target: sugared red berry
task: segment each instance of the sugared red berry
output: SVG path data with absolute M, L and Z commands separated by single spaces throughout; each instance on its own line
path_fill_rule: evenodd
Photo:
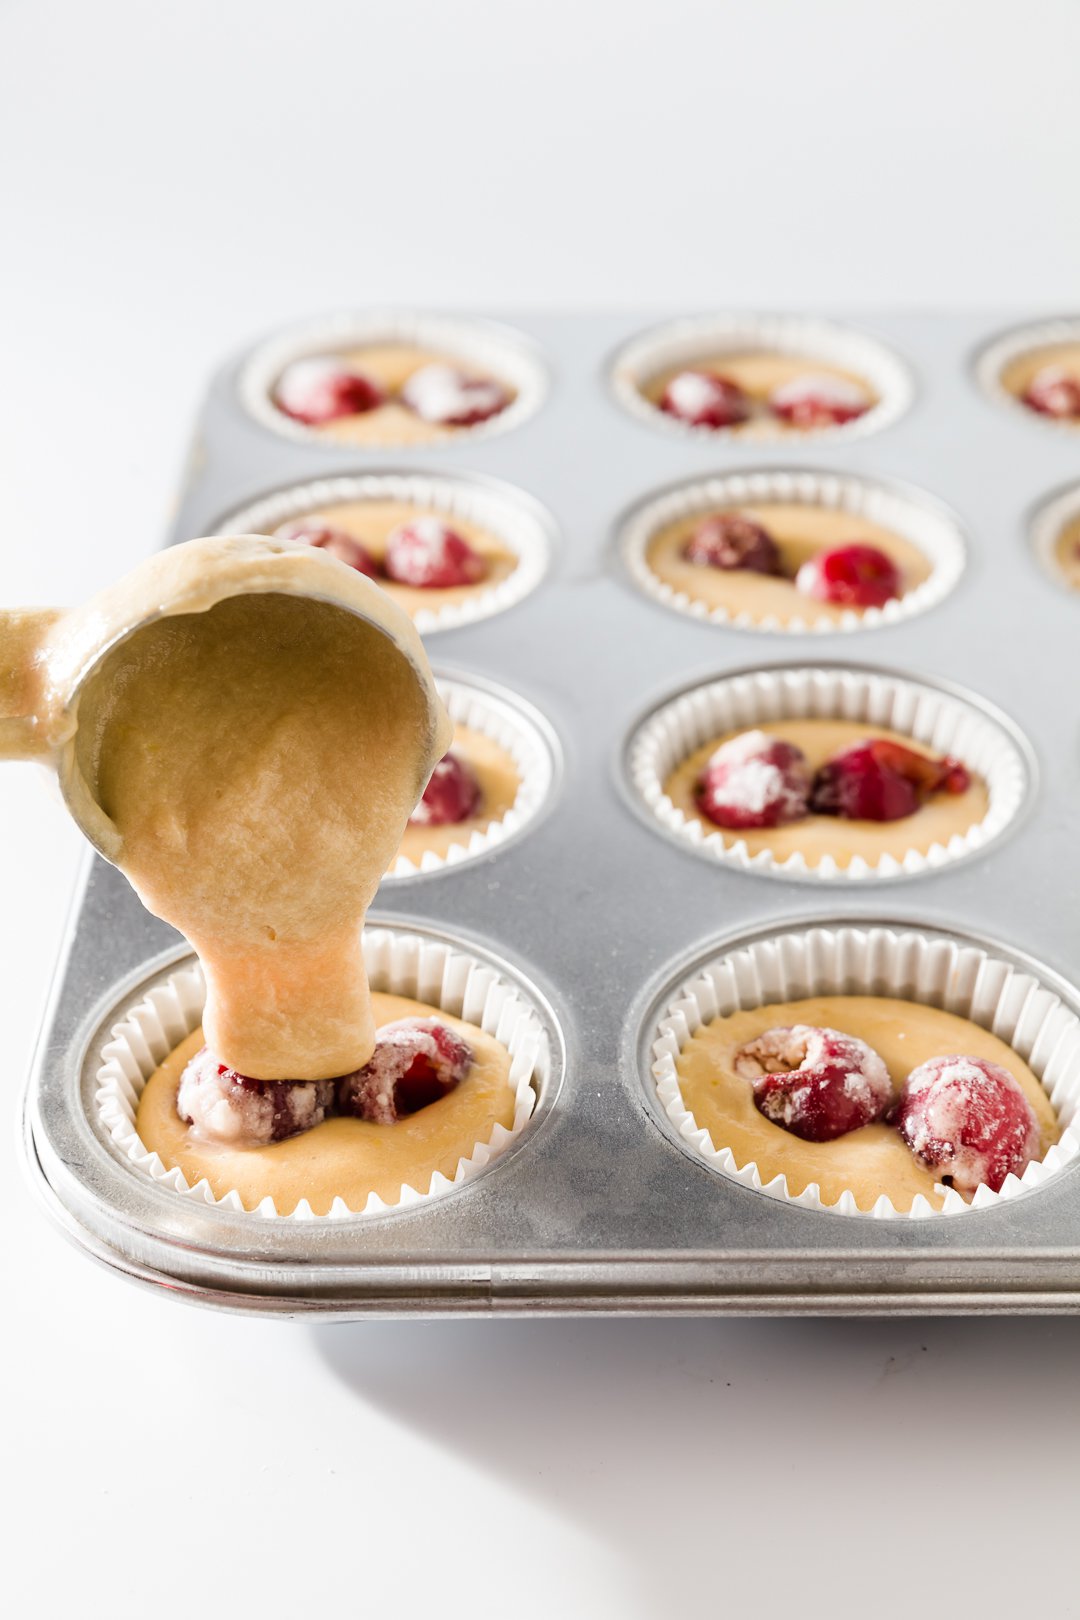
M 300 542 L 325 551 L 370 578 L 378 578 L 378 567 L 374 558 L 364 545 L 345 531 L 315 522 L 302 520 L 285 525 L 276 531 L 277 537 Z
M 423 420 L 435 425 L 465 427 L 482 423 L 505 409 L 511 397 L 505 387 L 494 379 L 471 377 L 454 367 L 441 363 L 432 363 L 419 369 L 408 378 L 401 391 L 402 401 Z
M 800 748 L 759 731 L 750 731 L 727 741 L 711 757 L 695 790 L 695 800 L 702 814 L 717 825 L 729 829 L 755 829 L 775 827 L 805 816 L 811 779 L 806 759 Z
M 376 1123 L 391 1124 L 450 1093 L 466 1076 L 474 1058 L 469 1045 L 443 1022 L 434 1018 L 407 1018 L 387 1024 L 377 1031 L 375 1050 L 367 1066 L 337 1081 L 337 1101 L 340 1112 Z
M 1033 1110 L 1016 1079 L 1006 1070 L 989 1061 L 968 1055 L 934 1057 L 911 1071 L 901 1091 L 894 1122 L 913 1153 L 929 1167 L 938 1171 L 942 1182 L 970 1195 L 983 1183 L 998 1192 L 1009 1173 L 1019 1176 L 1040 1151 L 1040 1130 Z
M 718 429 L 739 425 L 750 416 L 750 401 L 741 388 L 730 379 L 713 372 L 689 369 L 677 374 L 668 381 L 659 403 L 663 411 L 690 425 Z
M 826 1142 L 880 1119 L 893 1100 L 889 1073 L 882 1057 L 863 1041 L 828 1028 L 798 1025 L 774 1028 L 739 1049 L 734 1060 L 735 1072 L 752 1083 L 756 1106 L 766 1118 L 804 1140 Z
M 273 389 L 274 402 L 281 411 L 292 418 L 307 425 L 318 426 L 346 417 L 363 414 L 382 405 L 385 397 L 378 384 L 362 373 L 349 368 L 343 360 L 330 355 L 299 360 L 285 368 Z
M 478 813 L 482 796 L 479 781 L 468 763 L 450 751 L 435 767 L 422 797 L 409 820 L 412 825 L 445 825 L 463 822 Z
M 810 808 L 816 813 L 880 822 L 899 820 L 914 813 L 934 792 L 963 793 L 970 785 L 970 773 L 960 761 L 948 756 L 936 760 L 884 738 L 863 740 L 841 751 L 817 770 L 810 795 Z
M 745 570 L 767 575 L 778 575 L 781 571 L 781 556 L 776 542 L 763 526 L 737 511 L 717 513 L 703 520 L 693 532 L 683 548 L 683 557 L 692 564 L 726 570 Z
M 1050 365 L 1042 368 L 1034 377 L 1021 397 L 1024 403 L 1037 412 L 1059 419 L 1080 418 L 1080 379 L 1059 365 Z
M 895 563 L 881 550 L 868 544 L 852 543 L 818 552 L 802 564 L 795 579 L 797 589 L 816 599 L 849 607 L 879 607 L 900 596 L 902 587 L 901 574 Z
M 487 575 L 487 562 L 462 536 L 435 517 L 416 518 L 400 526 L 389 537 L 383 562 L 386 574 L 396 582 L 420 588 L 450 588 L 475 584 Z
M 205 1046 L 186 1064 L 177 1093 L 177 1113 L 202 1136 L 236 1147 L 266 1145 L 300 1133 L 321 1123 L 333 1104 L 334 1081 L 260 1081 L 246 1077 L 218 1062 Z
M 769 397 L 769 407 L 774 414 L 789 424 L 803 429 L 843 424 L 859 417 L 869 409 L 871 401 L 863 388 L 849 380 L 828 374 L 808 374 L 797 377 L 777 387 Z

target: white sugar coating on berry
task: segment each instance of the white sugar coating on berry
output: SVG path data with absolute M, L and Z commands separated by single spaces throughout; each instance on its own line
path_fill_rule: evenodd
M 899 1124 L 905 1140 L 918 1157 L 942 1170 L 958 1190 L 971 1193 L 984 1181 L 997 1189 L 1008 1172 L 1018 1174 L 1039 1153 L 1041 1140 L 1037 1118 L 1020 1085 L 1009 1071 L 989 1061 L 958 1055 L 931 1059 L 913 1070 L 905 1083 Z
M 366 1067 L 338 1081 L 338 1101 L 343 1111 L 375 1123 L 392 1124 L 400 1118 L 396 1089 L 419 1059 L 425 1060 L 434 1076 L 447 1092 L 461 1083 L 472 1065 L 473 1053 L 466 1041 L 441 1020 L 434 1018 L 405 1018 L 382 1026 L 377 1033 L 375 1050 Z
M 810 400 L 845 409 L 858 409 L 868 404 L 868 395 L 860 385 L 848 379 L 825 373 L 806 373 L 778 386 L 770 396 L 770 403 L 777 408 L 793 407 Z
M 390 539 L 407 532 L 409 543 L 419 542 L 430 561 L 438 567 L 446 566 L 450 559 L 450 544 L 453 538 L 453 531 L 437 517 L 427 515 L 416 518 L 401 526 Z
M 322 355 L 301 358 L 291 362 L 279 378 L 278 392 L 286 395 L 294 391 L 299 394 L 318 387 L 340 376 L 350 376 L 350 369 L 340 357 L 332 355 Z
M 402 391 L 404 399 L 416 413 L 426 420 L 434 422 L 447 421 L 478 412 L 497 411 L 505 401 L 505 392 L 500 384 L 492 380 L 470 378 L 455 368 L 444 363 L 432 363 L 420 369 L 409 377 Z
M 891 1095 L 892 1087 L 888 1069 L 880 1055 L 864 1041 L 834 1029 L 799 1024 L 770 1030 L 751 1042 L 736 1055 L 735 1068 L 744 1078 L 760 1078 L 763 1074 L 814 1070 L 825 1065 L 840 1065 L 848 1071 L 844 1077 L 844 1090 L 850 1097 L 879 1104 Z
M 321 1124 L 332 1096 L 332 1084 L 326 1081 L 306 1082 L 269 1082 L 257 1087 L 242 1085 L 234 1072 L 221 1066 L 205 1046 L 189 1061 L 182 1074 L 177 1093 L 177 1111 L 198 1135 L 232 1146 L 261 1146 Z
M 753 758 L 724 772 L 723 776 L 712 784 L 711 798 L 715 808 L 728 808 L 754 814 L 759 813 L 779 802 L 801 802 L 798 795 L 791 792 L 784 775 L 778 766 L 760 758 Z
M 709 760 L 709 766 L 717 765 L 738 764 L 765 753 L 773 746 L 775 739 L 760 730 L 751 730 L 733 737 L 716 749 Z
M 757 815 L 772 807 L 780 807 L 784 818 L 796 818 L 803 813 L 810 780 L 805 764 L 790 747 L 759 730 L 753 730 L 733 738 L 719 747 L 710 758 L 706 770 L 710 800 L 715 809 L 736 811 L 748 815 Z
M 704 373 L 685 371 L 672 378 L 667 385 L 666 392 L 669 401 L 679 414 L 692 417 L 708 410 L 714 405 L 721 386 L 714 378 Z

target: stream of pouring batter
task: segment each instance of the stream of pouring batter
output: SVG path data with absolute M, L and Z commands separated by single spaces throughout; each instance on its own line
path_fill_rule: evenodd
M 207 610 L 160 619 L 108 653 L 82 696 L 75 749 L 81 774 L 120 838 L 116 859 L 149 909 L 181 930 L 199 954 L 208 984 L 204 1027 L 211 1050 L 237 1072 L 260 1079 L 318 1079 L 348 1073 L 368 1060 L 374 1045 L 374 1025 L 360 942 L 364 916 L 440 750 L 429 702 L 415 669 L 386 633 L 343 609 L 305 596 L 274 593 L 231 596 Z

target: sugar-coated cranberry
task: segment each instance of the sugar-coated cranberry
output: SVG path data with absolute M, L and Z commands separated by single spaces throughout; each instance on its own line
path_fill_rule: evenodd
M 811 428 L 843 424 L 859 417 L 869 409 L 871 401 L 864 389 L 850 380 L 827 374 L 807 373 L 778 386 L 769 397 L 770 410 L 784 421 L 801 428 Z
M 750 416 L 750 400 L 737 383 L 719 374 L 702 370 L 688 369 L 677 374 L 669 380 L 659 401 L 661 410 L 690 425 L 718 429 L 738 425 Z
M 480 784 L 469 763 L 450 751 L 435 767 L 425 790 L 410 819 L 410 824 L 438 826 L 463 822 L 478 813 L 482 797 Z
M 205 1046 L 185 1066 L 177 1093 L 177 1113 L 203 1136 L 235 1147 L 266 1145 L 297 1134 L 320 1124 L 333 1104 L 334 1081 L 261 1081 L 245 1077 L 219 1062 Z
M 798 570 L 795 582 L 797 589 L 818 600 L 851 607 L 880 607 L 901 594 L 902 581 L 900 571 L 890 557 L 876 547 L 861 543 L 853 543 L 820 551 L 807 559 Z
M 420 588 L 450 588 L 475 584 L 487 575 L 487 562 L 466 539 L 435 517 L 427 516 L 405 523 L 392 532 L 388 540 L 383 563 L 386 574 L 396 582 Z
M 880 822 L 899 820 L 913 813 L 935 792 L 962 793 L 970 786 L 970 774 L 964 764 L 950 756 L 934 759 L 885 738 L 863 740 L 842 750 L 817 770 L 810 795 L 810 807 L 815 813 Z
M 450 1093 L 466 1076 L 474 1059 L 470 1046 L 444 1023 L 436 1018 L 407 1018 L 384 1025 L 377 1033 L 375 1050 L 367 1066 L 337 1081 L 337 1101 L 340 1112 L 376 1123 L 391 1124 Z
M 363 414 L 382 405 L 385 397 L 378 384 L 361 372 L 349 368 L 343 360 L 331 355 L 295 361 L 282 372 L 273 390 L 274 403 L 287 415 L 307 425 L 316 426 L 346 417 Z
M 912 1152 L 928 1166 L 940 1172 L 940 1180 L 969 1195 L 983 1183 L 998 1192 L 1009 1173 L 1017 1175 L 1040 1153 L 1040 1132 L 1035 1114 L 1018 1082 L 1006 1069 L 986 1060 L 970 1056 L 956 1055 L 933 1058 L 915 1068 L 905 1081 L 893 1120 Z
M 752 1083 L 756 1107 L 771 1121 L 806 1141 L 826 1142 L 880 1119 L 892 1101 L 891 1081 L 884 1060 L 866 1042 L 828 1028 L 800 1025 L 774 1028 L 739 1049 L 734 1059 L 735 1072 Z
M 729 829 L 755 829 L 775 827 L 805 816 L 811 780 L 807 759 L 798 747 L 760 731 L 749 731 L 727 741 L 711 757 L 695 790 L 695 800 L 702 814 L 717 825 Z
M 738 511 L 717 513 L 703 520 L 692 533 L 683 549 L 683 557 L 692 564 L 726 570 L 745 570 L 767 575 L 778 575 L 781 571 L 781 556 L 776 542 L 763 526 Z
M 482 423 L 505 409 L 511 397 L 506 388 L 495 379 L 471 377 L 457 368 L 441 363 L 432 363 L 419 369 L 408 378 L 401 391 L 401 400 L 424 421 L 437 425 L 465 427 Z
M 1021 397 L 1024 403 L 1037 412 L 1059 419 L 1080 418 L 1080 379 L 1059 365 L 1050 365 L 1042 368 L 1033 378 Z
M 313 521 L 301 520 L 282 526 L 276 533 L 278 537 L 299 542 L 325 551 L 370 578 L 378 578 L 378 567 L 373 556 L 363 544 L 345 531 Z

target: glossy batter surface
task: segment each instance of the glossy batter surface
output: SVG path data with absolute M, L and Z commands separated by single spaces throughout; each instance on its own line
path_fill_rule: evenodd
M 740 1047 L 772 1027 L 802 1023 L 835 1029 L 867 1041 L 885 1061 L 896 1092 L 914 1067 L 932 1057 L 962 1053 L 984 1058 L 1005 1067 L 1022 1087 L 1037 1116 L 1042 1136 L 1041 1157 L 1061 1134 L 1054 1111 L 1036 1076 L 1007 1044 L 972 1022 L 939 1009 L 894 998 L 858 996 L 827 996 L 765 1006 L 719 1018 L 700 1028 L 683 1049 L 676 1064 L 683 1100 L 699 1126 L 708 1129 L 715 1147 L 731 1149 L 739 1166 L 755 1161 L 765 1183 L 784 1173 L 792 1197 L 817 1182 L 824 1202 L 834 1204 L 845 1190 L 851 1190 L 860 1209 L 868 1212 L 883 1192 L 901 1212 L 908 1210 L 919 1192 L 938 1208 L 942 1202 L 934 1173 L 916 1160 L 896 1130 L 884 1123 L 871 1124 L 828 1143 L 808 1143 L 766 1119 L 755 1106 L 751 1084 L 734 1073 L 733 1058 Z

